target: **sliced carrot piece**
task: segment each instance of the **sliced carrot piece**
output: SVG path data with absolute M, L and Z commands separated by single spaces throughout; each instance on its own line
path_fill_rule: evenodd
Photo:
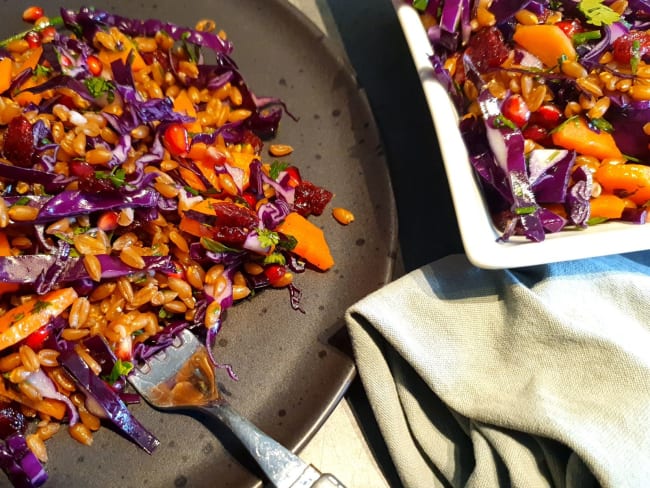
M 334 265 L 334 261 L 322 230 L 314 224 L 296 212 L 293 212 L 288 214 L 284 221 L 275 230 L 295 238 L 297 242 L 293 252 L 321 270 L 326 270 L 330 268 Z
M 101 50 L 98 54 L 99 59 L 103 62 L 105 67 L 110 68 L 111 63 L 119 59 L 121 59 L 123 63 L 126 63 L 132 52 L 133 59 L 131 67 L 133 71 L 138 71 L 146 67 L 147 64 L 137 50 L 135 43 L 123 33 L 113 29 L 110 34 L 115 38 L 115 42 L 125 47 L 123 50 L 117 51 Z
M 195 108 L 186 90 L 181 90 L 174 100 L 173 108 L 176 112 L 183 113 L 190 117 L 196 119 L 197 113 Z M 189 132 L 196 133 L 200 133 L 202 130 L 201 124 L 196 120 L 184 123 L 184 125 Z
M 521 25 L 517 27 L 513 36 L 513 40 L 529 52 L 537 57 L 548 67 L 552 67 L 557 65 L 560 58 L 564 56 L 569 60 L 575 60 L 577 56 L 572 40 L 564 33 L 560 27 L 550 24 L 538 24 L 536 25 Z
M 0 257 L 5 257 L 11 255 L 11 250 L 9 242 L 5 232 L 0 232 Z M 16 291 L 19 289 L 19 285 L 14 283 L 0 283 L 0 295 Z
M 19 342 L 41 327 L 47 324 L 50 319 L 59 315 L 69 307 L 78 296 L 73 288 L 64 288 L 52 291 L 44 295 L 28 301 L 10 310 L 0 317 L 0 351 Z
M 186 217 L 182 217 L 179 225 L 179 229 L 191 235 L 198 237 L 212 237 L 212 233 L 211 229 L 207 226 L 201 223 L 196 220 Z
M 552 135 L 552 140 L 555 145 L 568 149 L 577 151 L 580 154 L 593 156 L 599 159 L 612 158 L 621 159 L 623 156 L 611 134 L 604 131 L 597 132 L 591 129 L 583 117 L 577 116 L 566 121 L 556 128 Z
M 66 414 L 67 408 L 64 402 L 58 400 L 46 398 L 39 400 L 33 400 L 28 397 L 13 390 L 6 388 L 4 381 L 0 381 L 0 397 L 5 397 L 13 401 L 20 403 L 59 420 L 62 420 Z
M 207 191 L 207 188 L 201 179 L 192 171 L 186 168 L 180 167 L 179 172 L 182 178 L 192 189 L 197 190 L 203 192 Z
M 0 93 L 4 92 L 10 87 L 12 79 L 12 75 L 13 61 L 10 57 L 4 57 L 0 62 Z
M 613 219 L 620 218 L 626 205 L 626 201 L 612 194 L 601 194 L 601 195 L 590 200 L 590 216 L 604 218 Z
M 601 185 L 606 192 L 626 197 L 637 205 L 643 205 L 650 200 L 650 167 L 641 164 L 631 163 L 626 164 L 605 164 L 601 165 L 594 175 L 595 180 Z

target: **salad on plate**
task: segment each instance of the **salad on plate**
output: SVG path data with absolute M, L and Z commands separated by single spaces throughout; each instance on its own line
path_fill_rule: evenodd
M 41 486 L 46 480 L 47 440 L 65 430 L 79 443 L 91 445 L 94 433 L 107 423 L 150 454 L 159 445 L 158 439 L 132 415 L 127 405 L 140 399 L 126 388 L 126 377 L 133 368 L 169 344 L 185 328 L 199 336 L 211 350 L 228 308 L 266 288 L 286 288 L 290 306 L 301 311 L 297 275 L 309 268 L 324 272 L 335 264 L 322 230 L 308 218 L 323 213 L 333 193 L 303 178 L 298 168 L 286 161 L 293 147 L 264 141 L 275 135 L 283 112 L 291 116 L 280 99 L 257 96 L 247 84 L 232 57 L 233 45 L 211 20 L 200 20 L 193 29 L 162 21 L 133 19 L 91 8 L 64 10 L 50 19 L 40 7 L 31 7 L 23 13 L 28 29 L 0 43 L 0 374 L 0 466 L 15 486 Z M 343 225 L 352 222 L 354 215 L 339 207 L 332 213 Z M 234 369 L 211 356 L 212 363 L 235 376 Z

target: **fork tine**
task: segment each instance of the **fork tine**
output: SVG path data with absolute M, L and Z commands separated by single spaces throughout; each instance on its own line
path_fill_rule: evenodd
M 146 396 L 149 390 L 157 385 L 174 377 L 177 373 L 179 368 L 198 350 L 204 347 L 192 333 L 184 329 L 172 344 L 150 358 L 142 365 L 136 366 L 129 377 L 129 381 L 142 394 Z

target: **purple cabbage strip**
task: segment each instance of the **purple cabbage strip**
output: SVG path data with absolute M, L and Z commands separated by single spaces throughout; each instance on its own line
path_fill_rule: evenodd
M 78 258 L 61 259 L 66 253 L 54 255 L 25 255 L 0 257 L 0 282 L 8 283 L 29 284 L 36 283 L 40 277 L 45 275 L 56 276 L 58 281 L 52 284 L 65 283 L 88 279 L 89 277 L 82 260 Z M 98 255 L 102 270 L 102 278 L 107 279 L 130 275 L 142 271 L 131 267 L 122 262 L 119 257 L 106 255 Z M 163 273 L 171 273 L 175 270 L 170 256 L 143 256 L 147 271 L 159 271 Z M 56 271 L 48 271 L 53 267 Z
M 503 116 L 500 109 L 500 102 L 486 88 L 479 93 L 478 101 L 483 114 L 487 137 L 496 162 L 505 171 L 513 201 L 512 210 L 515 220 L 519 222 L 526 237 L 534 241 L 544 241 L 545 235 L 538 212 L 539 208 L 529 182 L 524 154 L 524 138 L 519 129 L 514 129 L 503 123 Z
M 67 27 L 74 31 L 80 28 L 87 41 L 92 45 L 93 39 L 96 32 L 106 27 L 114 26 L 127 35 L 133 37 L 141 36 L 152 37 L 158 32 L 164 31 L 175 40 L 183 40 L 193 44 L 211 49 L 216 53 L 223 54 L 229 54 L 232 50 L 232 44 L 211 33 L 203 32 L 154 19 L 144 20 L 127 18 L 104 11 L 87 8 L 81 8 L 77 13 L 71 10 L 61 9 L 61 15 Z
M 566 199 L 567 191 L 571 174 L 571 170 L 575 162 L 575 152 L 562 149 L 542 149 L 540 150 L 533 150 L 529 156 L 528 163 L 529 180 L 537 201 L 547 203 L 563 203 Z
M 76 385 L 86 396 L 86 408 L 92 413 L 100 418 L 109 420 L 114 425 L 128 438 L 137 444 L 150 455 L 159 444 L 158 440 L 143 426 L 134 417 L 126 405 L 119 397 L 104 381 L 94 374 L 80 356 L 71 349 L 62 353 L 59 357 L 59 361 L 68 374 L 72 377 Z
M 42 464 L 31 451 L 28 447 L 24 435 L 17 433 L 6 438 L 4 444 L 0 446 L 0 466 L 6 474 L 15 488 L 34 488 L 42 486 L 47 481 L 48 476 Z
M 573 179 L 575 182 L 569 190 L 565 204 L 570 223 L 580 227 L 586 227 L 590 216 L 590 206 L 589 201 L 591 197 L 593 186 L 593 179 L 592 174 L 586 166 L 579 166 L 573 173 Z

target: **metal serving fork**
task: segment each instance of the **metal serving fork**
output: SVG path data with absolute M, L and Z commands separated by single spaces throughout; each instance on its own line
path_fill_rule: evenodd
M 176 339 L 174 343 L 148 360 L 142 367 L 136 367 L 128 378 L 129 382 L 147 402 L 155 408 L 162 410 L 197 410 L 222 422 L 241 442 L 256 461 L 271 483 L 278 488 L 344 488 L 343 484 L 330 474 L 323 474 L 268 436 L 234 410 L 220 395 L 216 382 L 215 371 L 204 345 L 190 332 L 185 330 Z

